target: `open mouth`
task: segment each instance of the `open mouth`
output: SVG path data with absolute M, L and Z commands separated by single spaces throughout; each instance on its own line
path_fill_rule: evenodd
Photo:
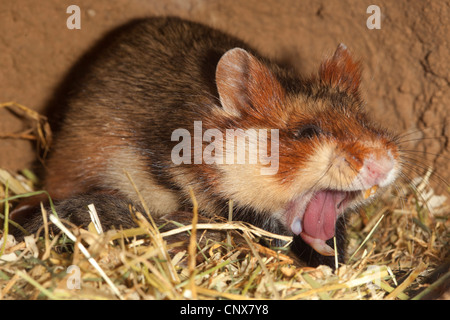
M 335 230 L 336 222 L 340 216 L 349 206 L 356 196 L 362 194 L 365 199 L 371 197 L 376 193 L 378 186 L 375 186 L 367 190 L 358 191 L 320 190 L 308 196 L 304 196 L 290 202 L 286 209 L 287 224 L 294 235 L 300 235 L 305 242 L 322 255 L 329 256 L 334 255 L 334 251 L 330 246 L 326 244 L 326 240 L 333 238 L 335 234 Z

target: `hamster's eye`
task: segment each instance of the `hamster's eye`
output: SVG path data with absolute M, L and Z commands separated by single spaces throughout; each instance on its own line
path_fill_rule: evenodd
M 295 137 L 300 139 L 305 138 L 311 138 L 319 136 L 322 132 L 322 130 L 317 126 L 313 124 L 309 124 L 302 126 L 294 133 Z

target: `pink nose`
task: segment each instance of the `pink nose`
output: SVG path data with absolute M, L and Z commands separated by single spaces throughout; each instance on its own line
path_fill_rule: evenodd
M 372 156 L 364 161 L 363 170 L 362 168 L 361 174 L 365 183 L 370 186 L 382 184 L 386 179 L 389 173 L 394 167 L 394 163 L 393 159 L 391 159 L 385 156 L 376 159 Z

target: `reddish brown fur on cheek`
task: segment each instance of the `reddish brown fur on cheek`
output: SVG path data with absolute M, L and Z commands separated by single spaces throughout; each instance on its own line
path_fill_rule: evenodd
M 277 173 L 277 177 L 280 182 L 284 184 L 292 183 L 297 171 L 305 167 L 309 157 L 314 153 L 315 148 L 315 144 L 311 141 L 302 142 L 294 140 L 292 137 L 292 133 L 286 130 L 281 130 L 280 134 L 279 157 L 279 169 Z

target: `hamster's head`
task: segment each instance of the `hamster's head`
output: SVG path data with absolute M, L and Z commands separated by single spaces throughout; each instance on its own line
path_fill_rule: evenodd
M 226 195 L 242 207 L 250 207 L 280 222 L 288 234 L 298 235 L 318 252 L 324 255 L 333 255 L 334 251 L 325 242 L 335 235 L 336 220 L 349 209 L 368 203 L 394 182 L 400 171 L 399 152 L 394 137 L 369 119 L 364 110 L 359 90 L 361 76 L 359 63 L 354 61 L 344 45 L 339 45 L 333 56 L 322 63 L 317 74 L 308 79 L 303 80 L 272 65 L 264 63 L 243 49 L 231 49 L 221 59 L 217 67 L 216 79 L 221 105 L 212 115 L 211 125 L 219 123 L 221 128 L 259 129 L 267 129 L 267 153 L 256 147 L 259 161 L 255 164 L 226 164 L 218 166 L 218 184 L 219 192 Z M 267 167 L 268 154 L 278 163 L 272 174 L 262 174 L 261 168 Z M 248 156 L 251 147 L 246 148 Z

